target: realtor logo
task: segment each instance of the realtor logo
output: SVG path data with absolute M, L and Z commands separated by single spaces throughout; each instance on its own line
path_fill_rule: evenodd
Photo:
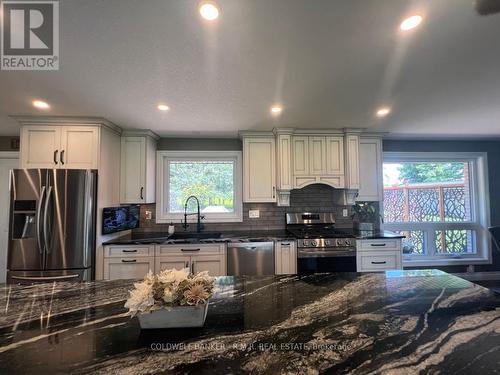
M 25 1 L 19 0 L 3 0 L 1 4 L 0 14 L 2 14 L 0 68 L 4 70 L 59 70 L 59 2 L 55 0 L 38 1 L 32 0 Z

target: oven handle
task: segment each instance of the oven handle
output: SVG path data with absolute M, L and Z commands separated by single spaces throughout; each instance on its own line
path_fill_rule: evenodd
M 298 258 L 303 258 L 326 257 L 337 257 L 356 256 L 356 249 L 338 250 L 312 250 L 314 251 L 309 250 L 299 249 L 298 254 Z

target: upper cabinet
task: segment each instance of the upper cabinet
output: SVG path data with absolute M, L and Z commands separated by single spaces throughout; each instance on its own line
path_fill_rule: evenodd
M 359 150 L 360 148 L 359 143 L 360 138 L 359 134 L 353 133 L 347 133 L 345 136 L 345 189 L 360 189 L 360 175 Z
M 359 194 L 357 198 L 358 201 L 383 201 L 383 187 L 382 156 L 382 140 L 378 137 L 361 137 L 359 144 L 359 154 L 360 176 L 362 177 L 360 180 Z
M 276 162 L 275 155 L 276 155 L 274 134 L 263 132 L 261 133 L 254 133 L 250 137 L 242 133 L 243 143 L 243 192 L 244 202 L 276 202 Z
M 120 202 L 123 204 L 139 204 L 154 203 L 156 196 L 155 192 L 156 186 L 156 144 L 159 137 L 151 131 L 143 131 L 139 132 L 126 132 L 122 135 L 121 146 Z
M 46 168 L 55 169 L 59 168 L 68 169 L 98 169 L 99 143 L 99 128 L 92 126 L 46 126 L 32 125 L 30 126 L 23 126 L 21 130 L 21 168 Z

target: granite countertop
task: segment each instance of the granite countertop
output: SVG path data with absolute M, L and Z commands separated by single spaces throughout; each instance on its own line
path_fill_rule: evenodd
M 160 244 L 195 243 L 215 243 L 238 242 L 261 241 L 270 241 L 295 240 L 296 238 L 285 230 L 279 230 L 277 231 L 244 231 L 222 232 L 216 233 L 210 238 L 210 232 L 205 233 L 208 237 L 201 239 L 196 239 L 196 233 L 193 233 L 193 237 L 189 238 L 190 232 L 179 232 L 183 238 L 179 239 L 175 239 L 167 233 L 157 232 L 138 232 L 120 237 L 104 242 L 103 245 L 152 244 Z M 384 239 L 403 238 L 406 236 L 387 231 L 354 231 L 351 229 L 338 229 L 352 235 L 357 239 Z
M 130 319 L 123 305 L 133 281 L 111 281 L 74 284 L 60 283 L 30 286 L 0 286 L 0 367 L 3 373 L 74 373 L 117 374 L 170 373 L 176 374 L 201 373 L 305 374 L 330 373 L 381 374 L 446 373 L 498 372 L 500 353 L 500 297 L 489 290 L 454 276 L 435 270 L 424 270 L 363 274 L 323 274 L 304 276 L 249 277 L 245 278 L 222 277 L 217 279 L 216 295 L 211 300 L 205 327 L 196 329 L 140 331 L 137 318 Z

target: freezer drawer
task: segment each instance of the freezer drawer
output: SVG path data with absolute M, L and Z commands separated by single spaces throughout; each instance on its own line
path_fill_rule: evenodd
M 274 242 L 251 242 L 247 243 L 229 243 L 227 249 L 227 273 L 229 276 L 260 275 L 274 275 L 275 271 L 274 246 Z

